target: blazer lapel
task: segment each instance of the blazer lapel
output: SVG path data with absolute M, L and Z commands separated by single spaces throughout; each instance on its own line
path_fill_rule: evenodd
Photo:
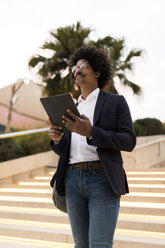
M 71 139 L 71 132 L 69 131 L 67 131 L 65 135 L 65 137 L 68 143 L 70 143 Z
M 105 98 L 106 93 L 102 91 L 99 92 L 101 93 L 99 93 L 95 108 L 94 115 L 93 123 L 94 125 L 97 121 L 99 117 L 101 110 L 102 109 Z

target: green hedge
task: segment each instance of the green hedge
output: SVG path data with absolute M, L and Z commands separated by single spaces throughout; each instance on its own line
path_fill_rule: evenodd
M 50 150 L 51 150 L 50 143 L 49 145 L 50 141 L 47 131 L 43 133 L 31 134 L 26 136 L 22 136 L 13 138 L 3 139 L 0 140 L 0 162 L 1 162 L 17 158 L 29 155 L 35 154 L 40 152 L 44 152 Z
M 152 135 L 165 134 L 165 123 L 163 123 L 159 120 L 155 118 L 145 118 L 143 119 L 139 119 L 134 122 L 134 124 L 135 132 L 136 136 L 145 136 Z
M 5 139 L 1 139 L 0 142 L 0 162 L 1 162 L 21 157 L 51 150 L 50 144 L 50 140 L 48 135 L 48 131 L 43 133 L 31 134 L 29 135 L 12 138 Z M 165 134 L 165 123 L 161 123 L 158 119 L 152 118 L 146 118 L 142 119 L 139 119 L 134 122 L 134 125 L 136 136 L 143 136 L 161 134 Z

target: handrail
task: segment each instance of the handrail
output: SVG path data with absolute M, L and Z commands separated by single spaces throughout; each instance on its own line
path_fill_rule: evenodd
M 0 139 L 11 138 L 11 137 L 22 136 L 35 133 L 44 132 L 49 130 L 49 128 L 38 128 L 40 129 L 35 129 L 24 131 L 15 132 L 9 133 L 0 134 Z
M 137 145 L 134 150 L 137 149 L 143 148 L 148 146 L 154 144 L 158 143 L 162 141 L 165 141 L 165 137 L 161 138 L 159 138 L 159 139 L 147 142 L 143 144 Z
M 11 137 L 22 136 L 35 133 L 44 132 L 49 130 L 49 128 L 38 128 L 40 129 L 35 129 L 23 131 L 8 133 L 0 134 L 0 139 L 11 138 Z M 136 146 L 134 149 L 135 150 L 146 147 L 150 145 L 158 143 L 162 141 L 165 141 L 165 137 L 155 140 L 147 142 L 143 144 L 137 145 Z

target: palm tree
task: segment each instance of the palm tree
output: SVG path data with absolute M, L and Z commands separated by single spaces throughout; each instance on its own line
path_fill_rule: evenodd
M 76 49 L 83 45 L 87 46 L 94 45 L 99 48 L 104 49 L 106 53 L 110 56 L 112 62 L 113 70 L 114 71 L 112 80 L 109 83 L 105 90 L 111 92 L 118 93 L 115 87 L 115 77 L 118 77 L 121 83 L 132 88 L 134 94 L 141 94 L 141 89 L 138 85 L 131 82 L 127 79 L 127 70 L 132 71 L 133 67 L 132 58 L 141 56 L 142 52 L 141 50 L 131 50 L 128 54 L 124 60 L 123 58 L 124 50 L 125 46 L 124 39 L 115 39 L 110 36 L 106 36 L 105 38 L 94 41 L 89 39 L 89 36 L 92 31 L 91 28 L 84 28 L 78 21 L 76 25 L 68 26 L 62 28 L 58 28 L 55 32 L 51 32 L 52 41 L 46 41 L 41 48 L 44 50 L 52 51 L 53 54 L 50 58 L 42 56 L 38 54 L 32 57 L 29 62 L 29 67 L 33 68 L 37 67 L 38 71 L 37 73 L 43 82 L 46 82 L 47 84 L 44 91 L 47 95 L 51 95 L 63 93 L 68 91 L 72 92 L 76 98 L 79 94 L 74 87 L 74 82 L 69 79 L 69 73 L 67 68 L 67 64 L 69 57 L 74 51 Z
M 109 84 L 106 88 L 106 90 L 111 92 L 118 93 L 115 87 L 115 83 L 114 78 L 117 77 L 123 85 L 130 87 L 133 91 L 134 94 L 140 95 L 141 93 L 141 87 L 136 84 L 128 80 L 127 76 L 127 72 L 133 70 L 133 64 L 132 60 L 134 57 L 138 57 L 142 55 L 142 50 L 138 50 L 134 49 L 130 51 L 126 57 L 127 58 L 124 58 L 125 40 L 123 39 L 114 39 L 114 38 L 110 36 L 106 36 L 106 37 L 102 39 L 98 39 L 98 41 L 91 41 L 90 40 L 89 45 L 94 45 L 100 49 L 104 49 L 111 59 L 113 70 L 113 77 Z

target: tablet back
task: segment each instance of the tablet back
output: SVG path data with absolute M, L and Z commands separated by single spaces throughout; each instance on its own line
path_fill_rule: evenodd
M 62 126 L 62 132 L 64 132 L 68 131 L 68 130 L 64 125 L 62 122 L 62 115 L 65 115 L 71 119 L 73 118 L 68 114 L 67 109 L 69 109 L 78 116 L 80 117 L 80 114 L 74 102 L 72 97 L 71 97 L 70 93 L 67 93 L 65 94 L 56 95 L 48 97 L 40 98 L 40 100 L 44 108 L 52 123 L 59 126 Z

